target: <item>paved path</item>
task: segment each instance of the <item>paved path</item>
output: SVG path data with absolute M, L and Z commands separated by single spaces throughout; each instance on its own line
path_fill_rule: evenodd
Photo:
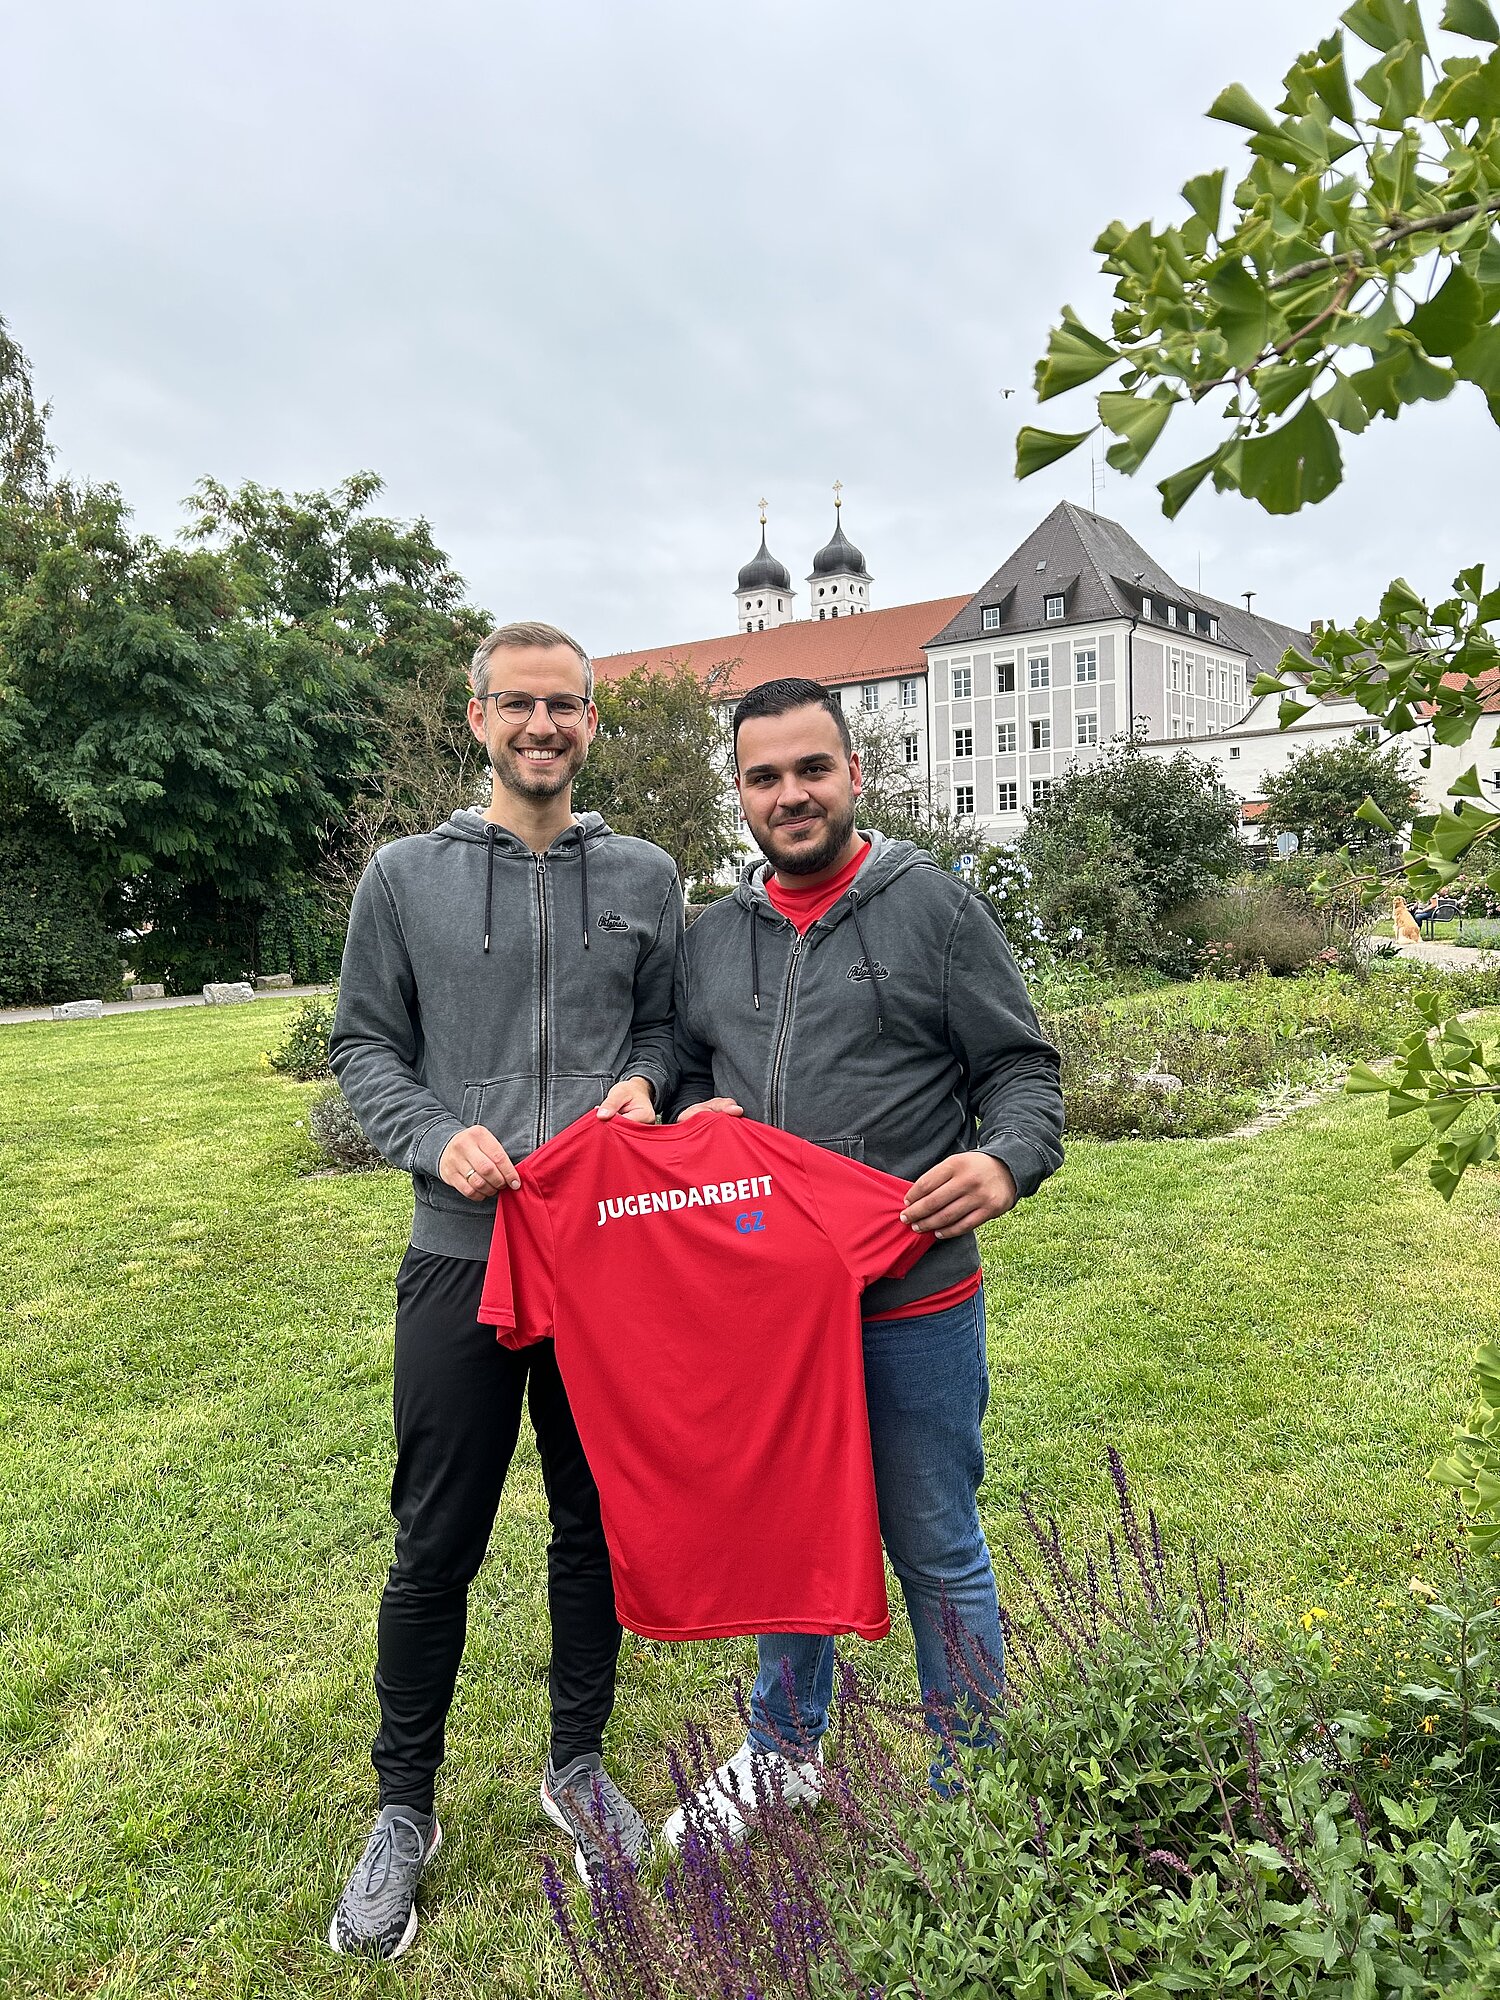
M 1394 940 L 1398 954 L 1403 957 L 1433 964 L 1457 968 L 1472 967 L 1485 962 L 1494 962 L 1500 955 L 1494 948 L 1485 949 L 1462 946 L 1447 941 L 1408 941 Z
M 208 1004 L 200 994 L 103 1003 L 106 1016 L 185 1007 L 204 1007 Z M 51 1022 L 51 1006 L 0 1009 L 0 1025 L 42 1021 Z M 330 993 L 334 989 L 328 985 L 302 985 L 254 994 L 255 1000 L 283 1000 Z M 74 1023 L 60 1023 L 56 1025 L 78 1025 Z

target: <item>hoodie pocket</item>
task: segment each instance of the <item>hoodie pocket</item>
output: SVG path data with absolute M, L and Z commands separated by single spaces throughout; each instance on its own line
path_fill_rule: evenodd
M 547 1137 L 553 1136 L 586 1113 L 597 1109 L 613 1085 L 613 1077 L 606 1074 L 566 1074 L 553 1076 L 550 1080 L 547 1097 Z
M 860 1162 L 864 1162 L 864 1135 L 847 1135 L 842 1137 L 828 1138 L 813 1138 L 811 1142 L 831 1152 Z
M 540 1082 L 536 1074 L 519 1074 L 471 1082 L 465 1087 L 460 1114 L 465 1126 L 482 1125 L 513 1156 L 531 1150 L 534 1140 Z

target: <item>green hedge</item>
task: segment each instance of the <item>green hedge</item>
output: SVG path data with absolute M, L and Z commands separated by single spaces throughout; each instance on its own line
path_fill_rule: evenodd
M 74 848 L 63 830 L 29 818 L 0 823 L 0 1005 L 33 1005 L 88 998 L 119 998 L 123 963 L 119 940 L 106 928 L 98 913 L 98 897 L 88 884 Z

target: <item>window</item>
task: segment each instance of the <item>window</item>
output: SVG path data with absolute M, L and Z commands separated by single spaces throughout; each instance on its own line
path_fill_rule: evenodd
M 952 697 L 956 700 L 964 700 L 972 697 L 972 668 L 968 665 L 956 666 L 952 668 Z
M 1017 781 L 1001 781 L 995 785 L 996 812 L 1014 812 L 1018 810 L 1018 788 Z
M 1180 656 L 1175 652 L 1170 652 L 1169 657 L 1169 683 L 1171 692 L 1180 692 L 1181 686 L 1181 667 Z
M 1164 610 L 1167 624 L 1174 627 L 1178 624 L 1177 607 L 1169 602 Z
M 1184 655 L 1183 665 L 1184 691 L 1189 694 L 1194 693 L 1194 682 L 1195 660 L 1194 655 Z
M 1217 616 L 1210 614 L 1208 621 L 1208 636 L 1216 641 L 1219 637 L 1219 621 Z
M 1017 724 L 1013 721 L 1004 721 L 997 724 L 996 733 L 996 750 L 998 755 L 1013 755 L 1017 749 Z
M 920 740 L 918 734 L 914 732 L 904 734 L 902 741 L 903 761 L 906 765 L 915 765 L 919 763 L 920 755 Z
M 1031 803 L 1034 808 L 1043 804 L 1053 795 L 1054 780 L 1045 778 L 1031 780 Z
M 1076 717 L 1076 744 L 1081 747 L 1097 745 L 1099 740 L 1098 724 L 1099 720 L 1097 712 L 1079 713 Z
M 986 632 L 999 631 L 1001 624 L 1001 607 L 997 605 L 982 606 L 982 630 Z
M 1045 750 L 1051 748 L 1051 718 L 1033 718 L 1030 724 L 1030 740 L 1032 750 Z
M 1147 595 L 1142 597 L 1142 610 L 1141 615 L 1144 620 L 1150 620 L 1153 615 L 1153 599 Z
M 970 784 L 962 784 L 954 786 L 954 811 L 960 817 L 972 816 L 975 809 L 975 796 L 974 787 Z
M 1179 738 L 1183 735 L 1181 717 L 1173 717 L 1172 722 L 1172 734 L 1173 738 Z
M 778 597 L 777 604 L 777 610 L 781 612 L 784 608 L 784 603 L 782 599 Z
M 1049 595 L 1045 598 L 1044 615 L 1047 620 L 1061 620 L 1065 614 L 1065 596 L 1060 595 Z
M 835 619 L 839 616 L 839 607 L 836 605 L 831 608 L 830 616 Z
M 1233 669 L 1231 683 L 1232 691 L 1232 699 L 1238 704 L 1242 699 L 1242 681 L 1240 669 Z
M 823 607 L 819 607 L 818 612 L 818 617 L 821 622 L 825 617 L 825 610 Z
M 901 681 L 900 695 L 901 707 L 906 708 L 915 708 L 919 706 L 920 694 L 920 686 L 917 679 L 905 679 Z
M 1095 683 L 1098 678 L 1097 650 L 1091 647 L 1076 650 L 1074 656 L 1076 683 Z
M 1353 734 L 1357 740 L 1374 743 L 1379 740 L 1379 726 L 1373 723 L 1357 725 Z
M 1239 760 L 1241 752 L 1238 746 L 1229 747 L 1228 755 L 1231 760 Z
M 877 684 L 866 683 L 861 686 L 861 707 L 866 712 L 873 712 L 879 709 L 880 703 L 880 691 Z
M 974 735 L 972 727 L 955 728 L 953 754 L 956 759 L 972 759 Z
M 1050 687 L 1050 661 L 1047 656 L 1030 658 L 1028 665 L 1029 671 L 1029 685 L 1033 689 Z
M 1016 684 L 1016 673 L 1014 660 L 996 660 L 995 667 L 996 693 L 1014 693 Z

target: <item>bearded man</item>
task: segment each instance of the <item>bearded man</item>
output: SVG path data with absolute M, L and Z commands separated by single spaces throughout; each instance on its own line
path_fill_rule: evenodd
M 500 1189 L 519 1186 L 516 1163 L 587 1112 L 653 1122 L 673 1083 L 671 1008 L 683 933 L 676 864 L 653 844 L 614 835 L 597 814 L 573 814 L 571 790 L 597 728 L 590 661 L 575 640 L 551 625 L 525 622 L 493 630 L 473 655 L 468 722 L 488 753 L 493 780 L 487 808 L 456 811 L 442 827 L 380 849 L 354 895 L 331 1047 L 331 1065 L 364 1130 L 387 1160 L 412 1172 L 415 1219 L 397 1278 L 394 1371 L 396 1543 L 378 1617 L 375 1680 L 381 1719 L 372 1754 L 380 1789 L 380 1815 L 329 1925 L 334 1951 L 394 1959 L 417 1931 L 416 1883 L 441 1841 L 433 1793 L 466 1632 L 468 1590 L 484 1555 L 527 1402 L 548 1498 L 551 1740 L 540 1786 L 542 1808 L 575 1842 L 575 1865 L 585 1880 L 613 1842 L 632 1857 L 644 1850 L 644 1822 L 602 1767 L 602 1735 L 612 1704 L 620 1635 L 598 1499 L 549 1342 L 514 1352 L 476 1321 Z
M 838 696 L 810 680 L 784 679 L 757 686 L 738 703 L 733 720 L 737 787 L 746 822 L 765 859 L 747 866 L 735 893 L 709 905 L 688 934 L 685 993 L 678 1006 L 679 1116 L 742 1112 L 912 1182 L 902 1220 L 937 1239 L 908 1275 L 871 1285 L 863 1301 L 865 1379 L 881 1534 L 904 1593 L 929 1720 L 946 1742 L 952 1725 L 986 1733 L 1004 1665 L 993 1567 L 976 1506 L 984 1465 L 981 1425 L 988 1398 L 983 1290 L 974 1230 L 1011 1210 L 1061 1164 L 1062 1103 L 1057 1054 L 1040 1032 L 1022 980 L 991 905 L 914 845 L 855 830 L 861 770 Z M 700 1787 L 696 1813 L 678 1810 L 664 1831 L 674 1845 L 694 1819 L 738 1840 L 768 1789 L 792 1804 L 816 1800 L 835 1662 L 832 1639 L 780 1631 L 762 1636 L 747 1741 Z M 942 1754 L 932 1767 L 935 1786 L 950 1782 Z

